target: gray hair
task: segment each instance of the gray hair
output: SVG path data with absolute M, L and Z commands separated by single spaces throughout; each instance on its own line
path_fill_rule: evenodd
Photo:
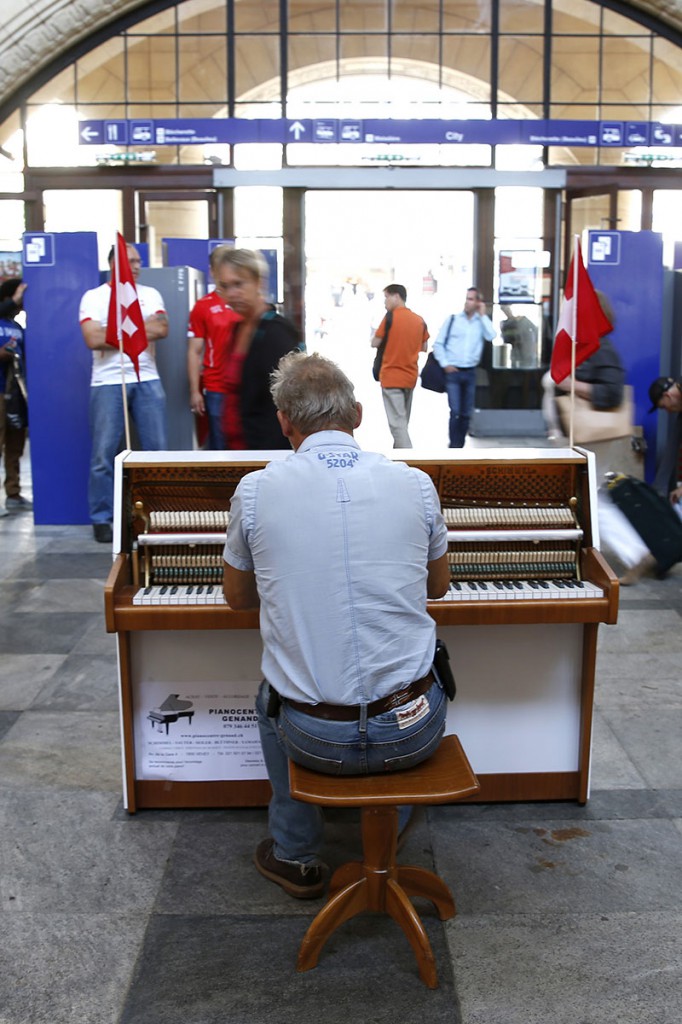
M 258 281 L 268 281 L 268 265 L 260 252 L 246 249 L 236 249 L 227 245 L 220 245 L 212 252 L 210 258 L 210 267 L 215 274 L 221 266 L 228 265 L 235 269 L 246 273 Z
M 334 429 L 351 432 L 357 424 L 358 413 L 353 384 L 335 363 L 317 354 L 307 354 L 300 352 L 291 352 L 282 357 L 276 370 L 272 373 L 270 389 L 276 408 L 285 414 L 296 429 L 306 436 L 319 430 Z

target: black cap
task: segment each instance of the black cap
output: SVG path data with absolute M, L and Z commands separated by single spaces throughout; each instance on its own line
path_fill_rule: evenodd
M 659 377 L 649 386 L 649 397 L 652 403 L 649 413 L 656 411 L 661 398 L 669 389 L 677 383 L 677 379 L 670 377 Z

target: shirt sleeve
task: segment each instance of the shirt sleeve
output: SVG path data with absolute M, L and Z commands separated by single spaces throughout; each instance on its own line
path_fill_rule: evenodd
M 167 316 L 164 301 L 159 291 L 153 287 L 147 286 L 150 294 L 148 296 L 148 307 L 150 311 L 146 315 L 148 316 L 161 314 L 162 315 Z
M 487 315 L 482 315 L 480 316 L 482 328 L 482 333 L 485 340 L 490 341 L 496 337 L 497 333 L 490 319 Z
M 440 502 L 436 489 L 430 477 L 422 471 L 417 470 L 420 484 L 426 517 L 427 525 L 429 529 L 429 542 L 428 561 L 432 561 L 442 556 L 447 550 L 448 545 L 447 534 L 447 529 L 441 509 Z
M 84 293 L 81 299 L 79 309 L 79 324 L 89 320 L 105 325 L 107 321 L 108 311 L 108 303 L 104 312 L 104 319 L 102 319 L 102 304 L 97 295 L 97 289 L 90 289 Z
M 233 568 L 242 571 L 253 571 L 254 567 L 248 539 L 253 523 L 253 515 L 254 501 L 253 492 L 254 486 L 249 477 L 256 474 L 250 474 L 238 484 L 231 501 L 229 519 L 223 555 L 224 561 Z
M 203 310 L 204 308 L 204 303 L 198 302 L 193 306 L 189 316 L 188 337 L 199 338 L 205 341 L 206 337 L 205 318 Z
M 433 355 L 437 362 L 443 367 L 448 365 L 445 349 L 445 343 L 448 335 L 451 318 L 450 316 L 441 326 L 435 341 L 433 349 Z

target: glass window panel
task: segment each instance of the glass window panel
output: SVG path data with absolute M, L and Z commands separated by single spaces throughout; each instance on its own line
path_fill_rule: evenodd
M 177 114 L 171 115 L 183 118 L 202 118 L 227 117 L 227 109 L 225 103 L 212 102 L 210 103 L 190 103 L 178 104 L 177 108 Z
M 135 38 L 129 40 L 127 60 L 128 86 L 128 98 L 130 102 L 169 101 L 175 99 L 177 78 L 175 48 L 175 40 L 172 36 L 162 35 L 156 38 Z
M 21 263 L 22 237 L 25 227 L 24 202 L 16 200 L 2 200 L 0 204 L 0 246 L 3 256 L 3 274 L 8 271 L 8 276 L 22 276 Z M 18 266 L 14 266 L 6 257 L 5 253 L 18 253 Z
M 617 200 L 618 229 L 622 230 L 637 231 L 641 230 L 642 198 L 642 194 L 641 190 L 633 189 L 628 190 L 619 190 Z
M 682 190 L 654 190 L 653 197 L 652 226 L 654 231 L 660 232 L 663 236 L 663 263 L 669 267 L 673 267 L 673 262 L 675 242 L 679 240 L 679 225 L 682 221 Z
M 543 55 L 544 43 L 541 37 L 527 36 L 525 37 L 501 37 L 499 43 L 499 89 L 509 97 L 520 101 L 541 102 L 543 90 Z
M 547 151 L 547 164 L 549 167 L 580 166 L 589 166 L 596 163 L 595 156 L 595 150 L 587 148 L 555 147 L 549 147 Z
M 95 164 L 98 151 L 97 146 L 80 146 L 78 130 L 79 114 L 73 106 L 66 104 L 47 104 L 38 106 L 28 106 L 27 114 L 26 140 L 29 166 L 56 166 L 69 167 Z M 117 116 L 124 116 L 122 109 Z
M 599 119 L 599 109 L 597 103 L 578 104 L 564 103 L 552 103 L 550 106 L 550 118 L 557 120 L 582 120 L 593 121 Z
M 653 103 L 678 105 L 682 96 L 682 64 L 680 48 L 665 40 L 658 38 L 653 40 L 653 76 L 652 99 Z
M 6 158 L 6 163 L 3 167 L 3 171 L 21 172 L 23 168 L 23 133 L 21 129 L 21 121 L 19 111 L 16 111 L 5 120 L 0 127 L 0 144 L 11 159 Z
M 139 22 L 125 34 L 129 36 L 142 35 L 149 35 L 153 36 L 172 33 L 176 32 L 175 8 L 171 8 L 154 15 L 143 21 Z
M 438 82 L 440 59 L 438 35 L 413 35 L 396 35 L 391 42 L 391 68 L 393 74 L 400 73 L 403 68 L 408 69 L 413 61 L 421 65 L 430 65 L 430 67 L 424 67 L 419 71 L 420 77 L 427 77 L 430 81 Z M 416 74 L 414 65 L 411 70 L 412 75 Z
M 173 103 L 162 104 L 164 103 L 141 102 L 134 104 L 129 104 L 126 109 L 126 116 L 130 118 L 160 119 L 177 118 L 177 106 Z
M 225 34 L 227 30 L 226 4 L 217 0 L 187 0 L 179 4 L 177 10 L 178 14 L 179 30 L 183 32 L 202 33 L 214 33 Z
M 603 14 L 603 34 L 632 35 L 639 32 L 645 35 L 649 34 L 646 29 L 627 17 L 615 13 L 605 8 Z
M 640 103 L 649 101 L 650 96 L 649 86 L 650 76 L 650 39 L 604 38 L 602 52 L 602 102 L 606 103 L 630 101 Z
M 552 6 L 552 22 L 553 34 L 571 34 L 576 33 L 593 34 L 600 32 L 600 6 L 592 0 L 571 0 L 567 3 L 558 4 L 555 0 Z
M 43 195 L 45 218 L 45 230 L 51 232 L 93 231 L 93 225 L 97 226 L 98 259 L 100 268 L 107 268 L 107 255 L 117 231 L 122 231 L 122 193 L 118 190 L 44 190 Z
M 491 0 L 443 0 L 443 31 L 448 32 L 466 32 L 489 33 L 491 29 Z
M 496 147 L 495 160 L 495 166 L 497 170 L 544 170 L 542 159 L 542 147 L 531 145 L 500 145 Z
M 145 217 L 147 228 L 147 238 L 150 248 L 150 266 L 161 267 L 163 262 L 162 243 L 163 238 L 208 238 L 209 226 L 208 203 L 206 199 L 185 200 L 146 200 L 145 205 Z
M 501 119 L 526 119 L 535 118 L 542 119 L 544 116 L 544 109 L 541 103 L 531 104 L 533 103 L 498 103 L 497 110 L 497 117 Z
M 31 102 L 38 104 L 59 101 L 67 103 L 75 103 L 75 65 L 59 73 L 43 86 L 31 95 Z
M 544 4 L 538 0 L 500 0 L 499 23 L 501 32 L 508 33 L 542 32 L 544 28 Z
M 227 61 L 225 39 L 221 37 L 207 36 L 180 36 L 178 40 L 179 79 L 178 84 L 179 99 L 187 101 L 210 100 L 227 103 Z
M 396 32 L 418 32 L 422 33 L 437 32 L 439 28 L 439 5 L 438 0 L 393 0 L 392 29 Z
M 385 35 L 348 35 L 341 37 L 340 42 L 341 46 L 340 51 L 342 61 L 352 62 L 350 66 L 341 66 L 340 71 L 341 77 L 345 74 L 356 74 L 364 68 L 367 72 L 388 74 L 388 66 L 387 51 L 388 41 Z
M 253 101 L 235 104 L 235 117 L 254 118 L 278 118 L 284 116 L 281 103 L 270 100 L 266 100 L 261 102 Z
M 443 37 L 442 45 L 443 83 L 459 89 L 463 93 L 478 101 L 490 99 L 490 38 L 459 36 Z
M 596 39 L 567 36 L 554 38 L 552 45 L 551 89 L 550 96 L 553 104 L 584 103 L 594 103 L 598 100 L 599 70 L 599 43 Z
M 263 170 L 280 169 L 282 165 L 282 153 L 283 147 L 279 144 L 253 144 L 244 143 L 234 146 L 234 167 L 238 170 Z
M 125 72 L 123 48 L 123 38 L 119 36 L 112 39 L 80 58 L 76 63 L 77 77 L 78 103 L 89 102 L 123 102 L 125 98 Z
M 294 86 L 318 77 L 328 78 L 331 73 L 335 76 L 336 68 L 336 38 L 332 36 L 295 36 L 289 36 L 289 47 L 288 56 L 290 73 L 303 68 L 309 69 L 305 75 L 298 76 L 289 84 Z M 323 70 L 319 65 L 328 65 Z
M 235 28 L 238 33 L 249 32 L 279 32 L 279 0 L 235 0 L 234 6 L 235 14 Z
M 326 0 L 326 2 L 318 2 L 318 0 L 289 0 L 289 32 L 333 32 L 336 27 L 336 5 L 334 0 Z
M 340 28 L 342 32 L 380 32 L 388 30 L 387 19 L 388 4 L 387 0 L 344 0 L 339 5 Z
M 508 247 L 511 242 L 515 248 L 526 248 L 520 244 L 522 240 L 541 241 L 543 226 L 543 189 L 532 187 L 501 186 L 495 189 L 495 236 L 505 240 L 504 245 Z
M 267 99 L 279 96 L 280 89 L 279 76 L 280 72 L 279 49 L 279 38 L 262 36 L 239 36 L 236 41 L 235 65 L 236 95 L 241 98 L 252 90 L 258 89 L 260 95 L 267 86 Z
M 234 190 L 234 229 L 236 235 L 275 236 L 281 235 L 283 222 L 283 188 L 275 186 L 237 186 Z

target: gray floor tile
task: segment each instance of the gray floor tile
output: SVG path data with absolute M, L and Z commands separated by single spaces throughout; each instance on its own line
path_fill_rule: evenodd
M 646 708 L 642 707 L 630 709 L 612 708 L 605 709 L 603 713 L 622 747 L 627 750 L 628 754 L 642 776 L 652 788 L 676 787 L 682 789 L 682 759 L 680 755 L 680 739 L 682 735 L 682 708 L 661 706 Z
M 593 739 L 591 773 L 591 785 L 598 789 L 630 789 L 639 787 L 648 789 L 649 785 L 646 780 L 613 730 L 603 710 L 599 708 L 594 712 L 593 727 Z
M 46 612 L 16 613 L 5 614 L 0 625 L 0 655 L 9 654 L 39 653 L 64 654 L 69 653 L 75 644 L 92 625 L 95 621 L 101 622 L 101 614 L 93 613 Z
M 670 821 L 652 820 L 593 821 L 585 822 L 551 820 L 545 823 L 491 823 L 441 822 L 432 826 L 432 839 L 437 871 L 452 890 L 460 913 L 529 914 L 554 916 L 572 913 L 605 913 L 629 910 L 641 912 L 682 908 L 682 863 L 679 834 Z
M 510 917 L 458 916 L 445 924 L 452 957 L 464 1024 L 671 1024 L 678 1024 L 682 1002 L 682 915 L 663 912 L 543 916 L 531 913 Z
M 13 726 L 20 716 L 20 711 L 0 711 L 0 741 L 4 736 Z
M 104 545 L 96 545 L 100 549 L 106 547 L 106 551 L 81 551 L 78 556 L 67 553 L 52 554 L 51 544 L 49 552 L 41 550 L 24 560 L 20 572 L 15 574 L 25 580 L 35 580 L 39 582 L 47 580 L 80 579 L 98 579 L 105 580 L 111 567 L 111 549 Z
M 234 916 L 155 916 L 151 922 L 120 1024 L 264 1024 L 269 1021 L 279 1024 L 348 1024 L 352 1021 L 370 1021 L 374 1024 L 393 1024 L 397 1021 L 460 1024 L 442 923 L 425 913 L 422 918 L 438 964 L 440 987 L 430 991 L 419 981 L 411 948 L 396 923 L 380 915 L 365 915 L 346 923 L 327 941 L 316 969 L 300 974 L 295 969 L 297 951 L 306 929 L 306 922 L 297 915 L 265 917 Z
M 121 793 L 121 768 L 119 738 L 119 715 L 115 712 L 42 712 L 24 711 L 0 746 L 0 778 L 6 784 L 18 788 L 40 784 L 88 790 Z
M 47 581 L 26 586 L 23 596 L 15 605 L 16 613 L 31 612 L 92 612 L 100 609 L 104 614 L 104 579 L 77 579 L 68 578 L 64 579 L 51 579 Z
M 72 654 L 66 657 L 61 665 L 35 698 L 31 706 L 33 710 L 45 710 L 82 711 L 97 710 L 116 711 L 118 707 L 118 672 L 115 651 L 106 656 L 80 655 Z
M 64 661 L 66 656 L 53 654 L 4 654 L 0 660 L 0 708 L 21 710 L 30 707 L 35 697 L 57 671 Z
M 0 982 L 0 1020 L 5 1024 L 118 1024 L 122 1006 L 146 925 L 145 914 L 122 915 L 114 909 L 101 915 L 25 913 L 19 914 L 3 913 Z

